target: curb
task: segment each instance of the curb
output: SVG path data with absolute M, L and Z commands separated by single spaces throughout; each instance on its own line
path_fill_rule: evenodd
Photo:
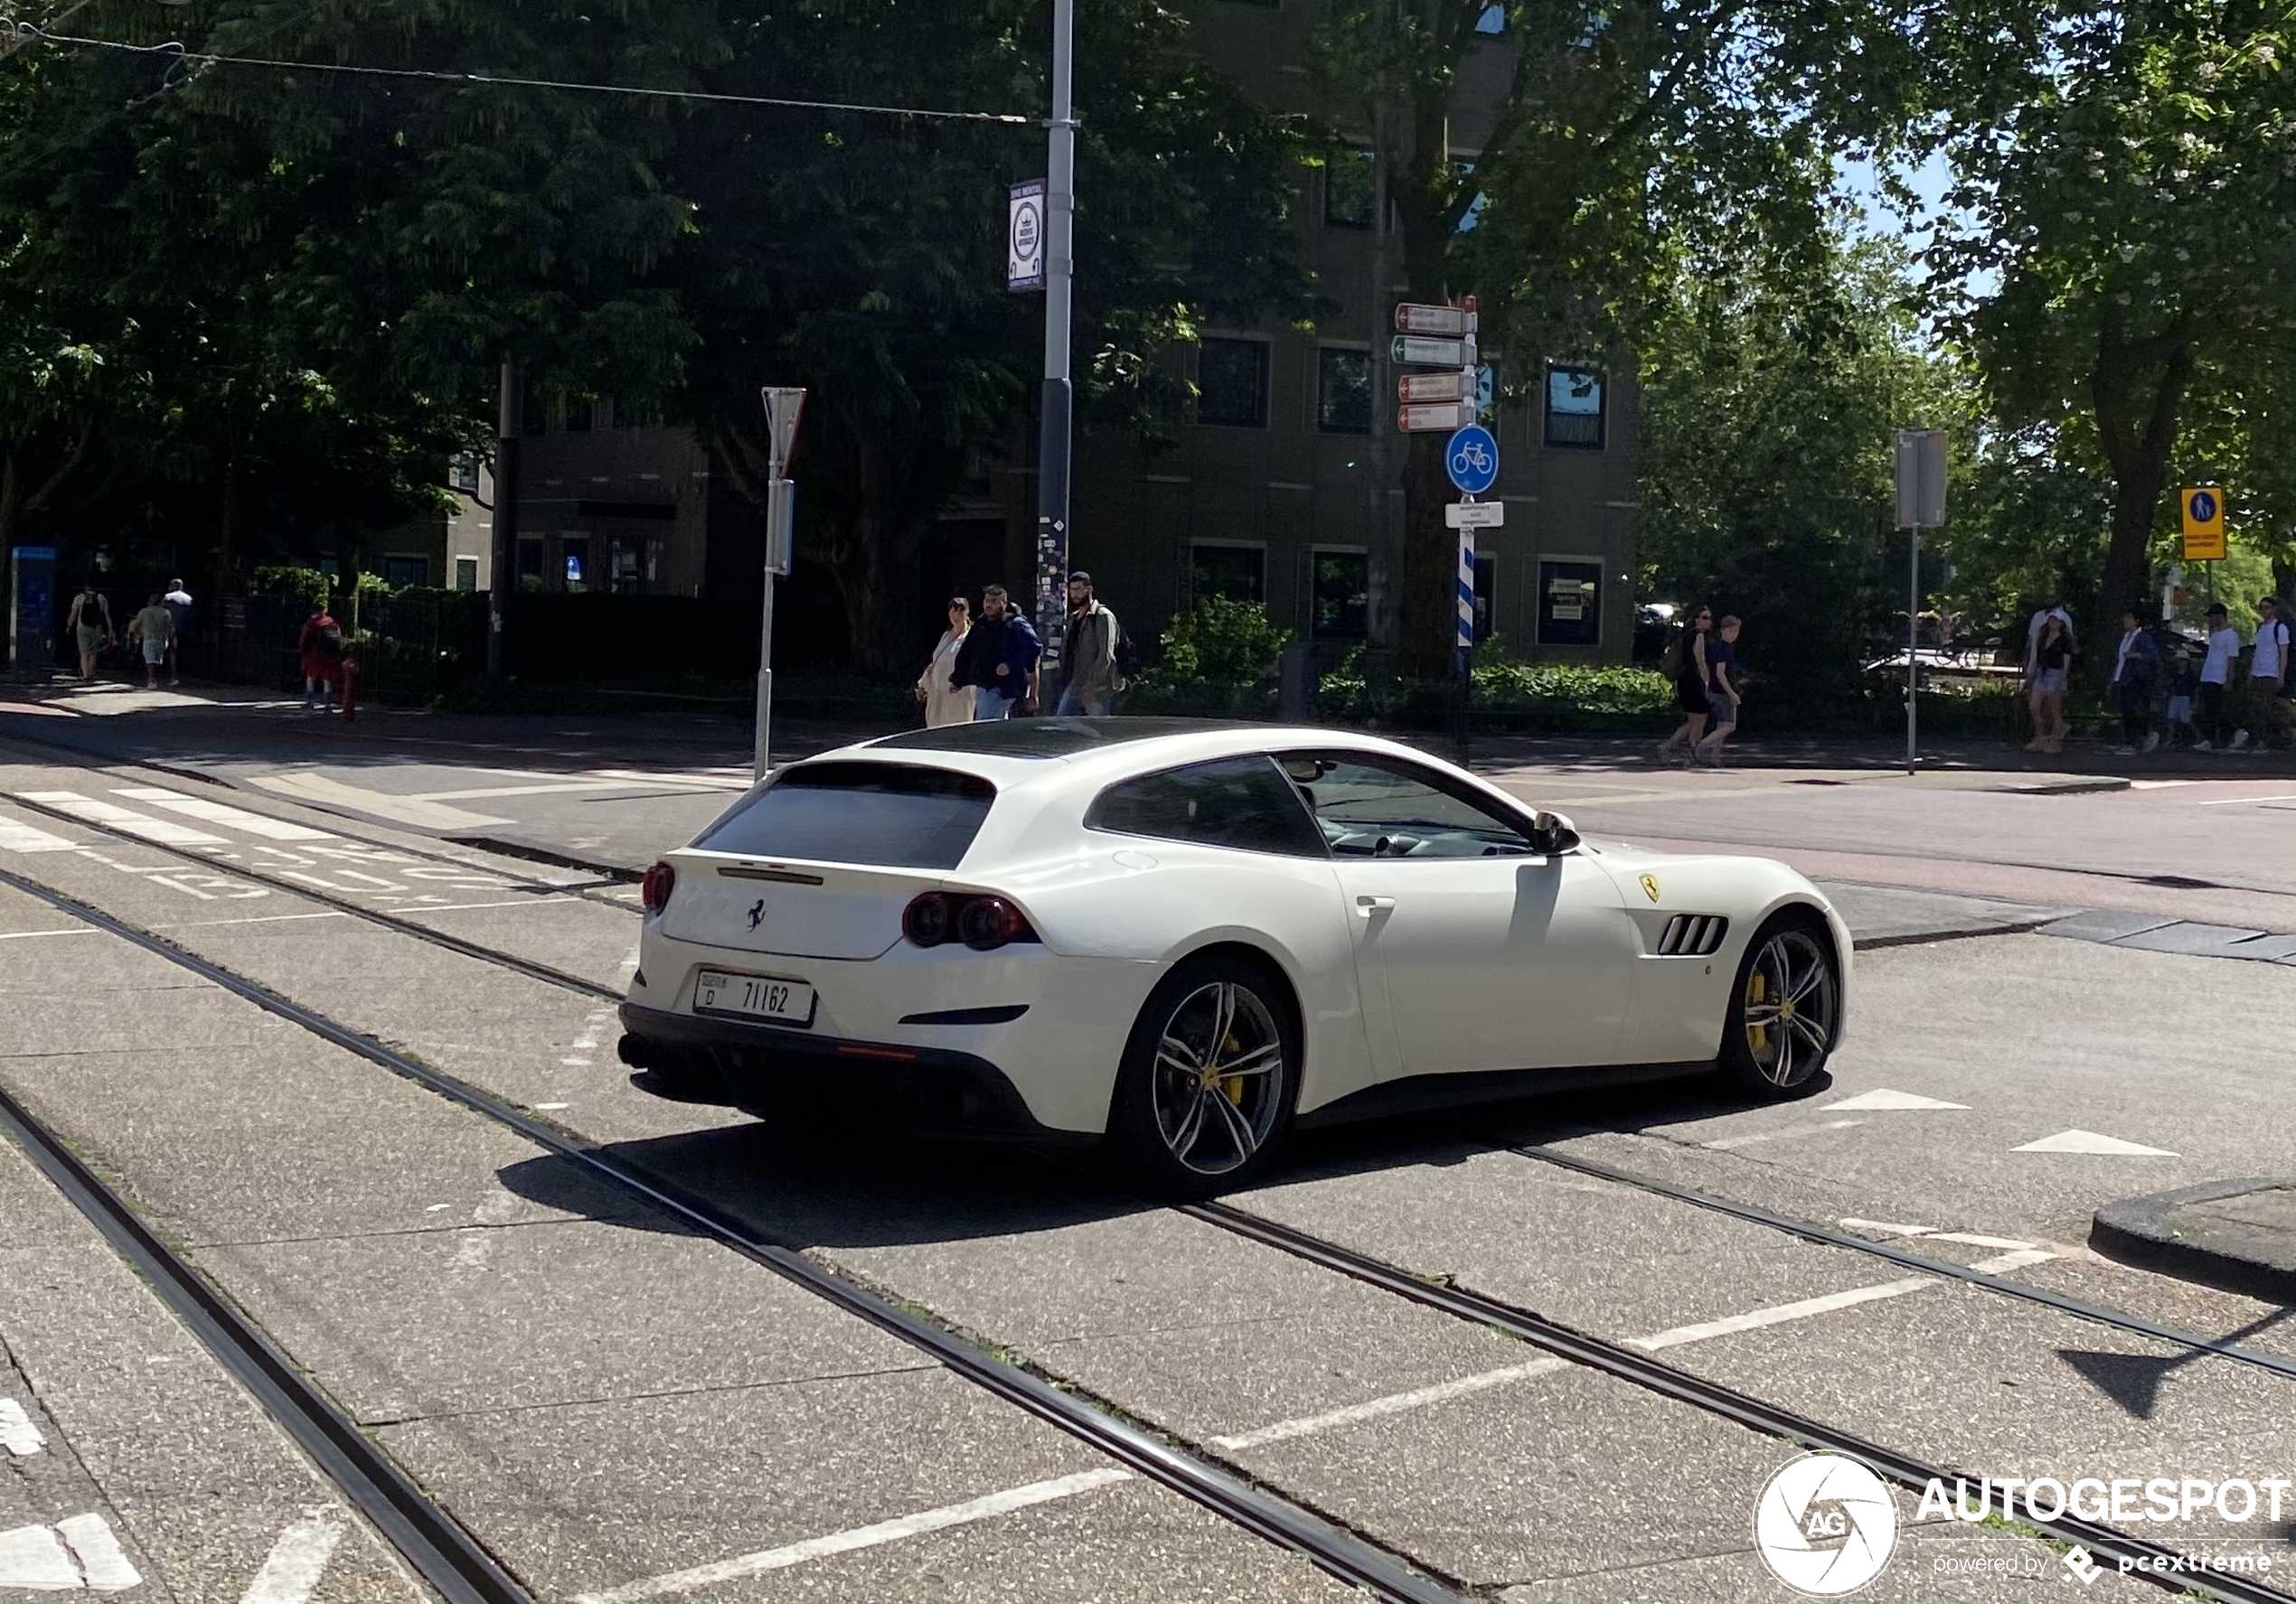
M 2178 1212 L 2196 1205 L 2226 1201 L 2261 1192 L 2296 1192 L 2296 1178 L 2251 1177 L 2214 1182 L 2117 1201 L 2095 1211 L 2089 1240 L 2092 1247 L 2116 1262 L 2276 1303 L 2296 1304 L 2296 1234 L 2232 1220 L 2178 1219 Z

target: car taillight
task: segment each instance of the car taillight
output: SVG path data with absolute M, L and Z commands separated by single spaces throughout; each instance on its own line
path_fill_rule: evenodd
M 649 915 L 660 915 L 665 909 L 675 886 L 675 873 L 672 865 L 658 860 L 645 871 L 641 886 L 643 905 Z
M 1001 897 L 927 892 L 915 898 L 905 910 L 902 922 L 904 933 L 914 945 L 928 949 L 955 939 L 975 951 L 991 951 L 1014 942 L 1036 942 L 1040 940 L 1016 906 Z

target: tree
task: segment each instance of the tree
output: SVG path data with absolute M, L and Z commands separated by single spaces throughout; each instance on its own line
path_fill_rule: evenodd
M 826 566 L 847 605 L 857 661 L 880 671 L 907 661 L 920 543 L 955 483 L 986 451 L 1010 446 L 1035 387 L 1041 305 L 1003 289 L 1005 186 L 1041 164 L 1040 129 L 970 122 L 770 113 L 692 120 L 669 174 L 695 201 L 701 231 L 675 265 L 677 292 L 701 335 L 692 363 L 691 408 L 719 460 L 759 503 L 766 461 L 757 387 L 765 381 L 806 385 L 800 550 Z M 1150 0 L 1080 8 L 1077 357 L 1086 425 L 1167 435 L 1179 398 L 1161 353 L 1209 316 L 1303 305 L 1305 278 L 1293 257 L 1290 192 L 1300 149 L 1290 124 L 1256 109 L 1190 52 L 1185 21 Z M 846 0 L 802 0 L 734 16 L 735 58 L 710 79 L 713 88 L 879 104 L 1000 111 L 1045 105 L 1046 7 L 1030 0 L 911 11 Z
M 2107 608 L 2147 594 L 2150 547 L 2163 529 L 2163 496 L 2174 473 L 2231 466 L 2178 451 L 2196 408 L 2217 415 L 2216 447 L 2241 439 L 2237 458 L 2284 458 L 2291 446 L 2289 374 L 2296 341 L 2296 88 L 2287 63 L 2296 11 L 2284 0 L 2227 7 L 2189 0 L 2143 0 L 2071 18 L 2026 65 L 2009 111 L 1958 116 L 1951 137 L 1962 182 L 1952 201 L 1974 221 L 1942 239 L 1931 254 L 1934 278 L 1959 305 L 1955 321 L 1983 366 L 2005 426 L 2042 425 L 2092 442 L 2114 484 L 2102 590 Z M 1992 293 L 1956 295 L 1953 286 L 1996 278 Z M 2063 430 L 2076 412 L 2085 427 Z

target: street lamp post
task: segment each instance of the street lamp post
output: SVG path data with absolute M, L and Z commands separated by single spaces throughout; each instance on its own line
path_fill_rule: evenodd
M 1052 69 L 1052 101 L 1045 203 L 1045 342 L 1041 406 L 1037 537 L 1037 615 L 1045 648 L 1043 670 L 1047 677 L 1062 674 L 1066 619 L 1066 577 L 1068 562 L 1073 389 L 1071 372 L 1075 121 L 1072 98 L 1075 0 L 1055 0 Z

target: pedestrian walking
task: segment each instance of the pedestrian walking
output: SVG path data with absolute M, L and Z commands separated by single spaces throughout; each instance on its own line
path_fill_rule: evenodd
M 2040 604 L 2028 619 L 2027 645 L 2024 659 L 2024 679 L 2029 707 L 2039 671 L 2037 661 L 2040 643 L 2047 620 L 2053 616 L 2060 622 L 2065 636 L 2067 673 L 2073 653 L 2077 651 L 2077 638 L 2071 612 L 2061 603 L 2059 593 L 2053 588 L 2043 593 Z M 2037 725 L 2028 750 L 2041 750 L 2053 730 Z
M 2198 737 L 2194 724 L 2194 704 L 2198 684 L 2198 677 L 2190 651 L 2179 649 L 2174 661 L 2174 671 L 2169 679 L 2166 716 L 2169 727 L 2168 738 L 2171 746 L 2196 746 Z
M 168 661 L 170 686 L 179 684 L 182 655 L 188 639 L 194 599 L 186 589 L 183 579 L 178 577 L 172 579 L 161 600 L 171 614 L 173 628 L 170 638 Z
M 974 721 L 1001 721 L 1017 711 L 1026 714 L 1035 711 L 1040 642 L 1030 622 L 1011 608 L 1004 586 L 993 585 L 983 588 L 982 614 L 961 643 L 950 679 L 951 688 L 974 688 Z
M 975 691 L 971 685 L 956 686 L 951 682 L 959 652 L 971 629 L 971 605 L 964 596 L 952 597 L 946 608 L 948 624 L 914 689 L 917 700 L 924 706 L 927 727 L 935 728 L 970 722 L 974 718 Z
M 129 641 L 140 644 L 141 657 L 146 669 L 147 689 L 156 689 L 159 668 L 166 661 L 174 636 L 174 620 L 172 613 L 165 605 L 163 593 L 150 593 L 147 605 L 136 614 L 129 626 Z
M 306 685 L 306 711 L 334 712 L 335 688 L 342 672 L 343 641 L 340 626 L 323 604 L 314 604 L 299 637 L 298 646 Z
M 2040 636 L 2036 643 L 2029 672 L 2028 702 L 2036 733 L 2026 750 L 2053 754 L 2061 752 L 2065 728 L 2063 710 L 2073 651 L 2073 638 L 2069 626 L 2055 613 L 2043 614 Z
M 2277 747 L 2287 744 L 2293 713 L 2288 699 L 2291 687 L 2291 624 L 2285 609 L 2275 597 L 2266 596 L 2257 602 L 2259 622 L 2253 643 L 2249 667 L 2251 714 L 2257 723 L 2259 741 Z
M 2200 738 L 2193 746 L 2194 752 L 2214 752 L 2225 736 L 2225 705 L 2227 689 L 2241 650 L 2240 637 L 2229 624 L 2227 609 L 2220 603 L 2207 608 L 2206 653 L 2199 675 L 2199 716 L 2197 726 Z M 2234 750 L 2245 740 L 2245 731 L 2231 745 Z
M 1711 710 L 1710 677 L 1707 650 L 1710 639 L 1713 617 L 1710 609 L 1702 605 L 1695 608 L 1676 647 L 1677 658 L 1673 671 L 1677 708 L 1684 716 L 1682 724 L 1656 748 L 1661 762 L 1673 762 L 1679 747 L 1689 753 L 1702 736 Z
M 2122 614 L 2122 633 L 2118 643 L 2111 685 L 2119 700 L 2123 739 L 2116 753 L 2122 755 L 2134 755 L 2140 747 L 2148 754 L 2159 746 L 2160 735 L 2150 728 L 2150 710 L 2158 672 L 2159 656 L 2157 645 L 2146 633 L 2138 612 L 2131 606 Z
M 1736 615 L 1722 616 L 1706 650 L 1709 669 L 1710 729 L 1693 749 L 1694 753 L 1717 768 L 1722 766 L 1724 744 L 1736 732 L 1742 696 L 1735 649 L 1742 631 L 1742 621 Z
M 1096 599 L 1089 573 L 1072 571 L 1068 582 L 1068 624 L 1063 689 L 1057 708 L 1058 716 L 1109 717 L 1115 696 L 1126 685 L 1120 661 L 1126 641 L 1118 617 Z
M 112 643 L 115 638 L 107 600 L 91 579 L 73 600 L 66 625 L 74 636 L 80 664 L 80 677 L 84 680 L 94 680 L 99 652 Z

